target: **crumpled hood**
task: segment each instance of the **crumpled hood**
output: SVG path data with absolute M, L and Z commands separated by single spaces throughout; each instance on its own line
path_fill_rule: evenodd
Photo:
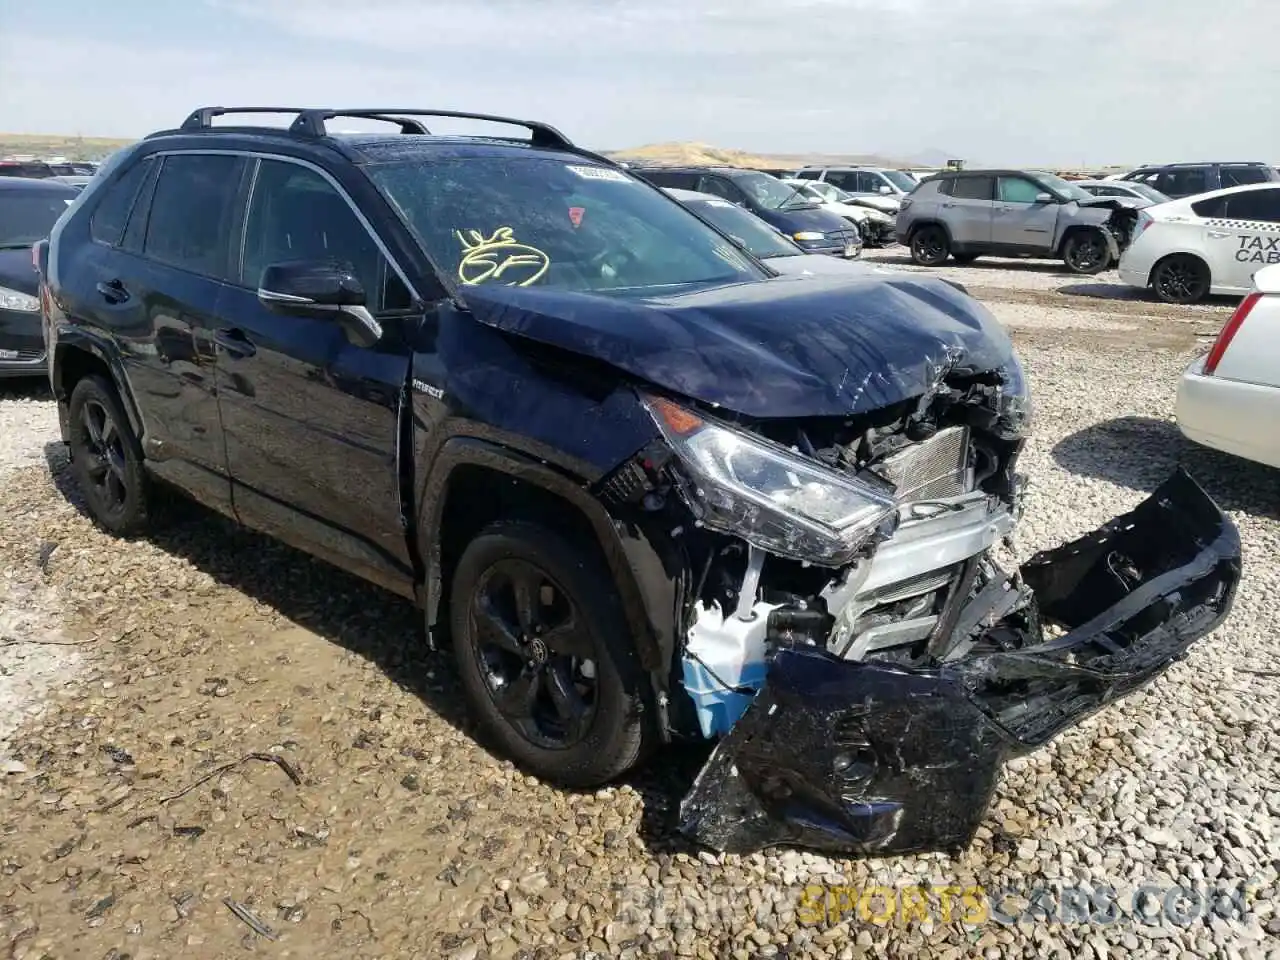
M 492 285 L 462 288 L 466 306 L 478 321 L 504 331 L 603 361 L 656 386 L 746 416 L 756 418 L 842 416 L 872 411 L 927 393 L 946 372 L 1007 370 L 1020 388 L 1022 375 L 1007 334 L 985 307 L 941 280 L 904 276 L 900 279 L 844 277 L 785 277 L 716 287 L 677 295 L 644 298 Z

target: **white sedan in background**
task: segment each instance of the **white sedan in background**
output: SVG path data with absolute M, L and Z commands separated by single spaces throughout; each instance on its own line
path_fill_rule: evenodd
M 1181 376 L 1174 415 L 1181 433 L 1196 443 L 1280 469 L 1280 352 L 1280 264 L 1262 268 L 1252 276 L 1252 290 L 1225 325 L 1208 354 L 1196 360 Z
M 1253 277 L 1261 268 L 1280 263 L 1280 182 L 1227 188 L 1141 209 L 1129 245 L 1122 255 L 1118 267 L 1121 280 L 1130 285 L 1152 289 L 1161 300 L 1172 303 L 1194 303 L 1211 294 L 1242 295 L 1253 290 Z
M 804 198 L 823 205 L 827 209 L 852 222 L 857 226 L 865 244 L 877 247 L 885 246 L 896 242 L 895 227 L 896 219 L 885 212 L 860 202 L 863 198 L 855 197 L 826 182 L 789 178 L 783 178 L 782 182 L 797 189 Z

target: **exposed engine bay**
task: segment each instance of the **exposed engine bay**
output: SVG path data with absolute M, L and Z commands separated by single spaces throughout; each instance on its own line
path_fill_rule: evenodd
M 710 433 L 701 413 L 660 399 L 649 403 L 671 446 L 655 445 L 609 482 L 608 497 L 666 519 L 683 555 L 688 579 L 673 688 L 686 708 L 684 730 L 719 742 L 681 808 L 682 830 L 703 844 L 734 853 L 792 841 L 854 856 L 964 847 L 982 819 L 1004 758 L 1039 746 L 1066 727 L 1151 680 L 1227 616 L 1239 577 L 1239 537 L 1232 523 L 1186 474 L 1177 473 L 1135 511 L 1074 542 L 1040 554 L 1010 573 L 995 558 L 1019 520 L 1024 481 L 1014 472 L 1031 414 L 1019 372 L 939 376 L 928 394 L 889 408 L 843 420 L 736 422 L 727 434 Z M 794 530 L 778 524 L 772 507 L 797 505 L 841 532 L 835 546 L 798 521 Z M 734 483 L 768 494 L 753 501 L 729 495 Z M 848 477 L 849 500 L 829 493 Z

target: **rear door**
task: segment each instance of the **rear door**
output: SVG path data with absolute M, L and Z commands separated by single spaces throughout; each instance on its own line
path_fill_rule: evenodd
M 993 197 L 996 178 L 987 176 L 961 176 L 949 180 L 950 194 L 941 198 L 940 209 L 941 218 L 949 230 L 953 246 L 985 246 L 991 243 L 992 236 Z
M 230 488 L 213 384 L 213 358 L 206 335 L 220 293 L 233 232 L 234 198 L 244 161 L 232 156 L 151 156 L 116 172 L 89 215 L 89 242 L 75 245 L 59 271 L 64 310 L 113 342 L 121 361 L 121 371 L 140 418 L 143 445 L 152 471 L 214 509 L 230 513 Z
M 245 523 L 394 590 L 411 592 L 411 562 L 401 521 L 398 458 L 399 411 L 407 384 L 410 356 L 403 339 L 404 327 L 419 318 L 409 317 L 410 292 L 349 198 L 331 177 L 312 166 L 287 157 L 255 160 L 236 280 L 220 303 L 216 337 L 219 400 L 237 516 Z M 338 321 L 286 315 L 267 309 L 256 294 L 265 267 L 286 261 L 337 261 L 350 265 L 369 295 L 368 307 L 385 329 L 383 340 L 371 348 L 353 345 Z
M 1229 288 L 1234 291 L 1246 292 L 1252 288 L 1254 273 L 1266 266 L 1280 264 L 1280 184 L 1265 186 L 1219 197 L 1192 206 L 1195 213 L 1205 217 L 1206 247 L 1209 255 L 1214 287 Z
M 1018 249 L 1027 253 L 1051 254 L 1053 250 L 1056 224 L 1061 205 L 1055 201 L 1047 203 L 1037 202 L 1037 196 L 1050 192 L 1043 186 L 1028 178 L 1019 176 L 1000 176 L 998 180 L 998 199 L 994 206 L 991 237 L 994 244 Z

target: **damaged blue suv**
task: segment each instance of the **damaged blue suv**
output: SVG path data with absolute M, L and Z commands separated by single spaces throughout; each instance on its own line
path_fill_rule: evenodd
M 855 855 L 964 847 L 982 819 L 1002 763 L 1150 681 L 1229 614 L 1241 570 L 1235 526 L 1184 472 L 1175 474 L 1131 514 L 1006 573 L 993 552 L 1018 522 L 1023 483 L 1015 468 L 1030 425 L 1026 383 L 1007 336 L 983 306 L 944 281 L 914 275 L 780 276 L 676 200 L 541 123 L 443 111 L 295 109 L 286 127 L 215 125 L 221 115 L 282 113 L 284 108 L 207 109 L 116 154 L 37 248 L 49 371 L 75 476 L 96 522 L 120 536 L 145 532 L 159 483 L 419 603 L 430 642 L 452 645 L 470 706 L 497 747 L 536 775 L 570 786 L 602 784 L 677 737 L 719 741 L 682 805 L 682 829 L 701 843 L 732 852 L 792 842 Z M 427 129 L 436 116 L 519 127 L 521 136 L 444 136 Z M 338 118 L 387 123 L 386 133 L 336 135 L 326 127 Z

